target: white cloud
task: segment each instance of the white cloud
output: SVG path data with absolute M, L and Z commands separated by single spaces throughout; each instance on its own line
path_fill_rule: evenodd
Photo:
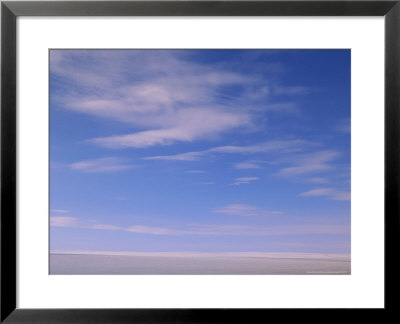
M 234 165 L 236 169 L 258 169 L 262 167 L 256 162 L 250 161 L 246 161 L 248 162 L 243 162 L 237 163 Z
M 105 147 L 114 148 L 136 148 L 147 147 L 157 145 L 170 145 L 176 142 L 191 142 L 195 140 L 211 138 L 220 133 L 242 126 L 249 126 L 251 123 L 249 116 L 243 113 L 234 113 L 219 109 L 193 108 L 189 110 L 182 109 L 169 114 L 165 118 L 164 127 L 162 128 L 143 131 L 130 134 L 91 139 L 90 141 Z M 158 117 L 148 117 L 152 119 Z
M 55 227 L 80 227 L 80 223 L 79 222 L 76 218 L 70 217 L 55 216 L 51 216 L 50 219 L 50 226 Z
M 314 189 L 300 194 L 298 195 L 306 197 L 313 196 L 325 196 L 330 194 L 335 190 L 331 188 L 318 188 L 320 189 Z
M 329 163 L 331 162 L 339 157 L 339 153 L 331 150 L 316 152 L 300 157 L 294 157 L 293 162 L 295 166 L 283 168 L 276 175 L 283 176 L 295 176 L 312 173 L 318 172 L 325 171 L 332 169 L 334 167 Z
M 258 111 L 294 112 L 299 108 L 292 102 L 273 102 L 270 97 L 271 87 L 265 77 L 228 71 L 227 67 L 223 65 L 198 63 L 190 60 L 190 51 L 150 50 L 125 51 L 121 50 L 52 50 L 50 57 L 50 71 L 53 83 L 61 84 L 63 91 L 58 91 L 56 86 L 50 99 L 64 108 L 81 113 L 111 120 L 115 120 L 132 126 L 132 132 L 90 139 L 89 142 L 109 148 L 141 148 L 159 145 L 170 145 L 177 142 L 191 142 L 201 139 L 213 139 L 228 131 L 247 130 L 257 129 Z M 296 94 L 306 92 L 304 87 L 294 87 L 274 86 L 272 93 L 277 94 Z M 235 92 L 226 91 L 229 86 L 235 86 Z
M 122 160 L 118 158 L 112 157 L 107 157 L 105 158 L 95 159 L 91 160 L 87 160 L 76 162 L 69 165 L 71 169 L 87 173 L 103 173 L 116 172 L 131 169 L 135 167 L 135 165 L 129 164 Z
M 288 152 L 300 150 L 306 145 L 309 144 L 305 141 L 301 140 L 297 140 L 281 141 L 278 140 L 274 141 L 270 141 L 259 144 L 244 146 L 234 146 L 236 145 L 222 146 L 214 147 L 206 150 L 193 152 L 189 152 L 172 155 L 156 156 L 145 157 L 144 159 L 153 160 L 165 160 L 188 161 L 195 161 L 199 160 L 203 157 L 210 154 L 242 154 L 265 153 L 275 151 L 284 152 Z
M 309 144 L 303 140 L 286 140 L 288 141 L 280 140 L 272 140 L 264 143 L 246 146 L 222 146 L 213 148 L 208 150 L 209 152 L 226 153 L 240 153 L 244 154 L 253 153 L 264 153 L 274 151 L 288 152 L 301 149 L 304 145 Z
M 306 197 L 317 197 L 321 196 L 326 197 L 333 200 L 351 200 L 351 194 L 350 192 L 342 191 L 337 190 L 333 188 L 318 188 L 306 192 L 300 193 L 299 196 Z
M 190 62 L 181 51 L 51 51 L 51 74 L 57 76 L 54 82 L 63 82 L 68 84 L 69 93 L 54 93 L 52 99 L 57 101 L 66 108 L 78 112 L 131 124 L 135 131 L 127 134 L 118 134 L 108 137 L 91 139 L 93 143 L 112 148 L 145 147 L 157 145 L 169 145 L 176 142 L 191 142 L 195 140 L 212 138 L 224 132 L 240 127 L 252 128 L 252 116 L 236 100 L 226 103 L 224 87 L 234 85 L 245 88 L 250 85 L 257 88 L 258 81 L 243 74 L 228 72 L 221 68 Z M 142 131 L 135 130 L 140 127 Z M 234 99 L 241 95 L 237 94 Z
M 216 213 L 219 213 L 234 216 L 262 216 L 277 215 L 283 213 L 280 211 L 271 211 L 262 209 L 254 206 L 243 204 L 232 204 L 220 208 L 213 211 Z
M 234 183 L 233 184 L 233 185 L 250 184 L 250 182 L 255 181 L 261 179 L 258 177 L 239 177 L 241 178 L 236 178 Z
M 60 227 L 81 228 L 99 229 L 106 230 L 120 230 L 123 228 L 112 225 L 101 224 L 97 224 L 92 222 L 83 222 L 78 219 L 79 218 L 72 217 L 50 216 L 50 226 L 53 227 Z
M 77 218 L 67 217 L 50 217 L 50 225 L 53 227 L 59 227 L 82 228 L 97 230 L 121 231 L 140 234 L 159 235 L 166 235 L 170 236 L 179 235 L 199 235 L 203 236 L 212 235 L 247 235 L 251 236 L 264 235 L 274 236 L 285 235 L 302 235 L 323 234 L 327 235 L 346 234 L 350 234 L 350 227 L 346 225 L 328 224 L 303 224 L 297 225 L 295 224 L 283 226 L 254 226 L 230 224 L 193 224 L 184 228 L 176 229 L 172 228 L 137 225 L 125 227 L 103 224 L 98 224 L 91 222 L 80 222 Z
M 125 230 L 129 232 L 145 234 L 162 235 L 174 235 L 185 234 L 185 232 L 184 231 L 174 230 L 166 228 L 158 227 L 144 226 L 140 226 L 136 225 L 138 226 L 132 226 L 125 229 Z
M 169 161 L 167 160 L 178 161 L 195 161 L 199 160 L 202 156 L 206 154 L 206 150 L 201 152 L 190 152 L 172 155 L 160 156 L 152 156 L 143 158 L 143 159 L 150 160 L 164 160 Z

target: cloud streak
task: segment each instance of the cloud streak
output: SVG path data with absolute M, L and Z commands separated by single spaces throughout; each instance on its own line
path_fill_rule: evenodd
M 325 197 L 334 200 L 340 200 L 347 201 L 351 200 L 351 194 L 350 192 L 342 191 L 332 188 L 319 188 L 308 191 L 299 194 L 299 196 L 306 197 Z
M 87 173 L 109 173 L 123 171 L 137 167 L 132 164 L 128 164 L 123 160 L 118 158 L 112 157 L 107 157 L 105 158 L 96 159 L 90 160 L 85 160 L 73 163 L 69 167 L 73 170 L 79 171 Z
M 327 150 L 325 151 L 316 152 L 300 157 L 296 157 L 293 163 L 296 165 L 289 167 L 283 168 L 276 174 L 279 176 L 289 177 L 290 176 L 296 176 L 313 173 L 316 173 L 329 170 L 333 168 L 332 164 L 329 163 L 338 158 L 340 154 L 338 152 L 331 150 Z
M 51 209 L 51 212 L 58 213 L 69 213 L 69 210 L 63 209 Z
M 241 178 L 236 178 L 234 183 L 232 184 L 235 185 L 249 184 L 253 181 L 259 180 L 261 178 L 257 177 L 239 177 Z
M 68 93 L 57 93 L 52 98 L 70 110 L 98 117 L 115 120 L 132 125 L 135 131 L 127 134 L 116 134 L 112 136 L 95 138 L 88 141 L 109 148 L 141 148 L 159 145 L 170 145 L 177 142 L 191 142 L 196 140 L 213 138 L 219 134 L 239 128 L 251 129 L 253 125 L 253 115 L 239 104 L 241 94 L 248 86 L 262 93 L 263 84 L 260 80 L 235 72 L 227 71 L 220 67 L 205 65 L 188 60 L 182 51 L 95 51 L 62 51 L 52 50 L 51 55 L 50 71 L 54 81 L 67 83 L 73 89 Z M 233 97 L 227 96 L 224 89 L 228 86 L 236 86 L 243 90 Z M 133 79 L 130 71 L 136 71 Z
M 265 216 L 278 215 L 283 213 L 280 211 L 275 211 L 265 210 L 258 207 L 253 206 L 244 204 L 231 204 L 214 210 L 215 213 L 226 214 L 224 215 L 235 216 L 245 217 L 252 216 Z
M 245 162 L 234 163 L 236 164 L 234 165 L 236 169 L 258 169 L 262 167 L 256 162 L 252 161 L 247 161 Z
M 199 160 L 205 156 L 212 154 L 244 154 L 242 155 L 257 153 L 266 153 L 275 151 L 284 152 L 289 152 L 301 150 L 305 146 L 309 143 L 303 140 L 289 140 L 285 141 L 281 140 L 275 140 L 253 145 L 243 146 L 230 145 L 226 146 L 220 146 L 201 151 L 188 152 L 171 155 L 153 156 L 148 157 L 144 157 L 144 159 L 149 160 L 181 161 L 195 161 Z
M 227 66 L 196 62 L 189 56 L 190 51 L 150 50 L 125 51 L 121 50 L 51 50 L 50 55 L 50 69 L 51 81 L 60 85 L 66 90 L 52 93 L 52 100 L 67 109 L 84 114 L 121 122 L 132 126 L 132 131 L 124 134 L 115 134 L 111 136 L 88 139 L 88 142 L 108 148 L 122 149 L 127 148 L 140 148 L 170 145 L 181 142 L 186 143 L 206 139 L 213 139 L 226 132 L 243 129 L 247 131 L 256 129 L 258 113 L 267 111 L 288 113 L 300 111 L 294 102 L 273 102 L 271 95 L 292 95 L 308 93 L 307 88 L 299 86 L 272 86 L 266 78 L 256 74 L 249 75 Z M 235 92 L 227 91 L 228 87 L 235 87 Z
M 189 235 L 202 236 L 222 236 L 226 235 L 231 236 L 258 236 L 305 235 L 318 235 L 323 234 L 327 235 L 348 234 L 350 230 L 349 226 L 345 225 L 325 224 L 308 224 L 281 226 L 257 226 L 239 225 L 217 224 L 193 224 L 186 228 L 182 229 L 137 225 L 127 227 L 123 227 L 106 224 L 85 223 L 78 220 L 77 218 L 52 216 L 50 222 L 51 227 L 82 228 L 95 230 L 116 231 L 121 231 L 138 234 L 173 236 Z
M 130 134 L 96 138 L 88 141 L 109 148 L 141 148 L 159 145 L 170 145 L 176 142 L 191 142 L 195 140 L 211 138 L 216 135 L 238 127 L 249 126 L 251 123 L 249 116 L 243 113 L 234 113 L 221 109 L 192 108 L 192 109 L 168 114 L 167 120 L 163 128 L 143 131 Z M 169 122 L 171 118 L 175 122 Z
M 50 217 L 50 226 L 55 227 L 80 227 L 80 224 L 78 219 L 73 217 L 55 216 L 51 216 L 53 217 Z

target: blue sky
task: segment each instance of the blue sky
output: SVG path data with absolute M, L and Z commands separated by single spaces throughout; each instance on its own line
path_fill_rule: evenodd
M 350 253 L 350 50 L 50 50 L 50 250 L 128 251 L 280 252 Z

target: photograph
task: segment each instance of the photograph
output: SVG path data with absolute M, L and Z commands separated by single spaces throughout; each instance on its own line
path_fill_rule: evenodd
M 75 49 L 51 48 L 49 52 L 49 275 L 351 275 L 351 49 Z

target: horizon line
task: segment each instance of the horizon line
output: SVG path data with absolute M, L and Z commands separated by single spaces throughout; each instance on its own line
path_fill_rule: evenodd
M 183 256 L 230 256 L 253 257 L 273 257 L 300 258 L 305 257 L 312 258 L 331 257 L 329 258 L 337 257 L 346 258 L 350 261 L 351 254 L 341 253 L 337 253 L 293 252 L 260 252 L 256 251 L 214 252 L 188 251 L 175 251 L 171 252 L 161 251 L 146 252 L 140 251 L 102 251 L 80 250 L 54 250 L 49 252 L 49 254 L 69 255 L 73 254 L 78 255 L 98 255 L 121 256 L 144 256 L 148 255 L 153 256 L 177 256 L 175 257 Z

